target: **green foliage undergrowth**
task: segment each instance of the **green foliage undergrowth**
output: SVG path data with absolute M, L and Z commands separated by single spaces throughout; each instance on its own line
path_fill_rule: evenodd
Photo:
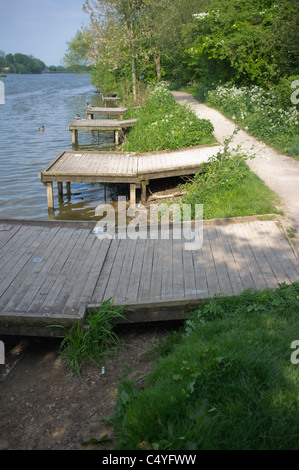
M 85 328 L 78 322 L 73 325 L 69 331 L 67 330 L 60 348 L 60 355 L 68 361 L 71 370 L 80 374 L 84 365 L 91 363 L 101 365 L 105 355 L 110 353 L 118 345 L 118 338 L 113 329 L 117 318 L 124 318 L 123 312 L 124 308 L 123 306 L 114 305 L 112 299 L 103 302 L 96 312 L 88 314 L 86 320 L 86 324 L 87 328 Z
M 144 389 L 137 389 L 132 382 L 124 381 L 120 390 L 118 403 L 111 421 L 116 429 L 117 449 L 196 450 L 234 449 L 259 450 L 298 449 L 299 395 L 299 385 L 298 364 L 291 362 L 292 342 L 299 338 L 299 282 L 292 285 L 281 284 L 278 288 L 261 291 L 248 290 L 238 296 L 226 298 L 216 297 L 201 304 L 188 319 L 167 355 L 158 359 L 154 369 L 147 379 Z
M 201 172 L 195 175 L 194 179 L 181 186 L 188 193 L 182 197 L 181 204 L 191 204 L 193 211 L 192 215 L 194 216 L 195 204 L 203 204 L 203 219 L 267 214 L 279 212 L 274 205 L 279 202 L 276 194 L 268 188 L 256 174 L 250 169 L 246 163 L 247 158 L 243 154 L 239 154 L 237 149 L 233 152 L 229 150 L 229 145 L 233 136 L 225 140 L 223 149 L 205 163 L 203 163 Z
M 206 145 L 216 143 L 213 133 L 213 125 L 209 120 L 203 119 L 198 119 L 194 112 L 186 105 L 181 105 L 177 103 L 165 84 L 163 82 L 154 86 L 149 95 L 148 99 L 138 112 L 137 116 L 138 120 L 134 128 L 128 134 L 127 139 L 121 148 L 125 151 L 144 152 L 172 149 L 176 149 L 201 145 Z
M 298 93 L 294 89 L 294 85 L 299 83 L 298 76 L 293 76 L 281 79 L 280 83 L 267 89 L 263 89 L 257 86 L 248 86 L 238 87 L 232 84 L 220 85 L 209 91 L 205 91 L 204 98 L 207 104 L 218 109 L 252 135 L 258 138 L 282 152 L 299 160 L 299 111 L 298 104 L 293 104 L 291 100 L 296 101 L 296 97 Z M 193 96 L 201 96 L 202 89 L 200 86 Z

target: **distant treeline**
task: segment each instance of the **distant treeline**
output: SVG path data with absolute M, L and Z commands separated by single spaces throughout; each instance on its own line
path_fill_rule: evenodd
M 44 72 L 53 73 L 63 73 L 75 71 L 78 71 L 78 67 L 74 70 L 72 70 L 63 66 L 56 66 L 52 65 L 47 67 L 44 62 L 40 60 L 35 58 L 31 55 L 27 55 L 19 53 L 13 54 L 10 53 L 6 55 L 3 51 L 0 51 L 0 72 L 3 73 L 33 74 L 39 74 Z M 88 67 L 81 66 L 79 71 L 84 72 L 88 71 Z

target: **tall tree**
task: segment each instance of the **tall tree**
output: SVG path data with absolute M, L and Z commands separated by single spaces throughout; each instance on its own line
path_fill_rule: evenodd
M 86 0 L 84 8 L 89 14 L 91 23 L 90 30 L 93 40 L 93 44 L 90 57 L 95 63 L 100 62 L 107 65 L 113 70 L 120 68 L 124 63 L 124 61 L 129 55 L 130 61 L 132 88 L 134 100 L 136 100 L 136 71 L 137 53 L 136 49 L 138 20 L 143 4 L 143 0 L 98 0 L 96 1 Z

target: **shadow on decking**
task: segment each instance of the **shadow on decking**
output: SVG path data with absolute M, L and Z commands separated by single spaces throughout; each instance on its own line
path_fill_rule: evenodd
M 216 295 L 229 296 L 237 295 L 248 289 L 259 289 L 274 288 L 283 283 L 289 284 L 299 281 L 298 261 L 290 243 L 279 229 L 274 220 L 262 220 L 258 217 L 206 221 L 203 225 L 203 243 L 200 249 L 186 249 L 185 242 L 190 243 L 191 230 L 175 239 L 173 227 L 169 230 L 169 239 L 162 239 L 161 234 L 166 232 L 159 230 L 157 239 L 150 239 L 148 229 L 143 238 L 130 238 L 98 239 L 93 232 L 94 224 L 88 223 L 29 222 L 13 221 L 1 221 L 0 240 L 0 333 L 46 336 L 61 334 L 61 329 L 48 328 L 50 324 L 69 326 L 78 321 L 83 323 L 87 313 L 100 305 L 105 300 L 112 298 L 115 304 L 126 305 L 135 311 L 127 313 L 128 323 L 176 320 L 188 318 L 191 309 L 201 302 Z M 35 258 L 41 258 L 43 263 L 32 263 Z

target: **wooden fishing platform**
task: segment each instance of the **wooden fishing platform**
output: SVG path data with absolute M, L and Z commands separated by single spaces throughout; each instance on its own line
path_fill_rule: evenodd
M 100 92 L 101 96 L 104 97 L 117 97 L 118 93 L 116 92 Z
M 64 332 L 60 327 L 68 327 L 77 322 L 84 323 L 87 312 L 91 312 L 105 300 L 113 298 L 115 304 L 127 305 L 127 323 L 185 319 L 190 313 L 190 309 L 205 299 L 218 295 L 229 296 L 238 294 L 249 288 L 260 289 L 277 287 L 279 283 L 299 282 L 298 261 L 291 245 L 274 220 L 261 220 L 257 217 L 232 220 L 224 219 L 203 222 L 203 247 L 188 250 L 185 245 L 191 240 L 192 226 L 186 232 L 183 225 L 180 238 L 175 238 L 171 225 L 168 239 L 161 227 L 157 239 L 151 239 L 146 228 L 147 238 L 107 238 L 100 239 L 93 233 L 95 224 L 83 222 L 0 220 L 0 334 L 51 336 L 61 336 Z
M 196 174 L 200 169 L 202 164 L 219 151 L 223 147 L 219 146 L 199 147 L 194 147 L 184 150 L 155 152 L 138 154 L 134 153 L 112 152 L 62 151 L 40 174 L 41 182 L 47 186 L 48 206 L 50 211 L 54 209 L 53 182 L 57 182 L 59 195 L 63 192 L 62 183 L 67 183 L 69 188 L 70 182 L 111 183 L 123 183 L 130 184 L 130 200 L 133 205 L 136 201 L 136 190 L 141 188 L 141 202 L 146 202 L 146 190 L 149 180 Z
M 118 103 L 120 100 L 120 98 L 116 96 L 106 96 L 102 94 L 102 100 L 105 107 L 108 103 L 112 104 L 110 103 L 118 104 Z
M 94 115 L 96 114 L 105 115 L 119 116 L 122 121 L 123 117 L 123 116 L 127 110 L 127 108 L 115 107 L 92 107 L 90 106 L 87 110 L 86 112 L 88 116 L 89 119 L 94 119 Z
M 133 119 L 121 121 L 114 119 L 75 119 L 69 124 L 69 129 L 72 133 L 72 142 L 74 145 L 78 145 L 78 130 L 101 131 L 114 131 L 114 140 L 117 145 L 120 139 L 121 134 L 127 129 L 134 126 L 138 119 Z

